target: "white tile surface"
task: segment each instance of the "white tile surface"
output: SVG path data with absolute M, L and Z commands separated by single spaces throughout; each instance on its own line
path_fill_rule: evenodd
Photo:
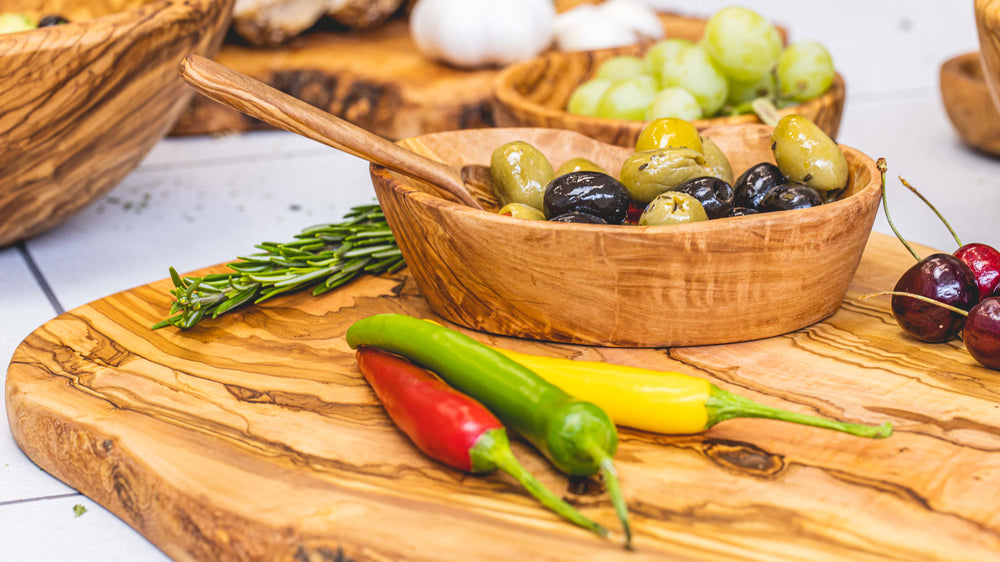
M 278 132 L 165 140 L 112 192 L 58 228 L 27 242 L 28 248 L 63 307 L 70 309 L 112 293 L 167 276 L 168 265 L 186 271 L 236 258 L 264 239 L 285 240 L 309 224 L 338 219 L 350 205 L 368 202 L 373 198 L 365 163 L 297 136 Z M 839 141 L 888 160 L 890 173 L 890 204 L 897 227 L 910 239 L 949 250 L 955 246 L 947 232 L 921 203 L 900 186 L 894 175 L 902 175 L 926 193 L 950 219 L 965 241 L 980 241 L 1000 246 L 1000 161 L 980 155 L 962 146 L 944 114 L 938 91 L 938 67 L 949 57 L 978 49 L 971 2 L 920 0 L 808 2 L 749 0 L 741 2 L 789 28 L 791 39 L 816 39 L 828 46 L 848 86 L 847 104 Z M 163 554 L 110 513 L 38 469 L 16 447 L 7 428 L 0 430 L 0 560 L 165 560 Z M 0 365 L 6 365 L 17 343 L 55 313 L 16 248 L 0 249 L 0 313 Z M 704 15 L 733 2 L 726 0 L 704 0 L 700 3 L 648 0 L 672 11 Z M 72 506 L 85 504 L 88 513 L 74 518 Z M 875 229 L 888 234 L 888 226 L 880 215 Z
M 297 136 L 282 132 L 260 132 L 208 141 L 167 139 L 146 161 L 111 192 L 57 228 L 27 242 L 39 266 L 67 310 L 112 293 L 166 277 L 171 265 L 181 272 L 221 263 L 254 250 L 252 245 L 265 240 L 286 241 L 311 224 L 338 220 L 353 205 L 375 201 L 366 162 L 311 141 L 302 146 Z M 217 158 L 209 158 L 217 144 L 223 146 Z
M 0 251 L 0 287 L 4 288 L 0 307 L 3 317 L 0 327 L 0 363 L 3 367 L 3 377 L 5 380 L 8 365 L 18 344 L 36 328 L 55 316 L 55 311 L 43 292 L 36 283 L 18 249 L 12 247 Z M 0 506 L 7 502 L 42 496 L 71 493 L 73 490 L 41 470 L 24 455 L 14 442 L 8 426 L 4 424 L 0 432 Z M 7 419 L 5 401 L 0 403 L 0 411 L 3 421 Z M 0 530 L 3 526 L 4 518 L 0 513 Z
M 0 505 L 0 557 L 10 562 L 108 562 L 165 561 L 170 559 L 136 531 L 95 502 L 79 494 L 68 497 L 43 498 L 36 501 Z M 86 510 L 78 517 L 74 511 L 76 505 L 82 505 Z

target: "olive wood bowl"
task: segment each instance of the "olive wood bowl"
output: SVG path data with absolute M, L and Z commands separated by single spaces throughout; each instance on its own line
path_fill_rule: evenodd
M 234 0 L 0 0 L 0 12 L 26 12 L 34 18 L 57 13 L 71 20 L 68 24 L 0 35 L 0 68 L 6 69 L 0 98 L 0 134 L 4 148 L 0 168 L 0 247 L 41 232 L 56 225 L 115 186 L 169 130 L 193 93 L 178 76 L 177 65 L 184 55 L 192 52 L 213 56 L 225 36 Z
M 994 105 L 985 81 L 979 52 L 971 52 L 947 60 L 940 68 L 939 78 L 942 101 L 949 119 L 963 141 L 971 147 L 991 155 L 1000 156 L 1000 114 Z
M 418 287 L 435 313 L 459 325 L 496 334 L 567 343 L 625 347 L 653 347 L 728 343 L 768 337 L 800 329 L 831 315 L 840 305 L 866 245 L 880 200 L 880 176 L 875 161 L 853 148 L 843 147 L 850 169 L 849 186 L 840 200 L 810 209 L 728 218 L 676 226 L 592 225 L 523 220 L 471 208 L 443 198 L 425 184 L 372 164 L 371 175 L 377 196 Z M 577 132 L 534 128 L 497 128 L 429 134 L 399 141 L 404 146 L 425 156 L 455 165 L 476 164 L 488 166 L 492 151 L 506 141 L 525 140 L 538 148 L 557 166 L 569 157 L 584 156 L 615 172 L 632 150 L 599 142 Z M 774 162 L 770 147 L 770 127 L 759 124 L 715 126 L 704 131 L 728 156 L 736 174 L 761 161 Z M 475 193 L 488 209 L 497 210 L 496 200 L 489 193 Z
M 492 98 L 494 121 L 498 127 L 543 127 L 577 131 L 601 141 L 631 148 L 647 122 L 586 116 L 570 113 L 565 108 L 569 98 L 577 86 L 591 78 L 600 64 L 611 57 L 623 54 L 643 54 L 651 45 L 642 45 L 596 51 L 564 52 L 552 52 L 527 61 L 511 65 L 499 72 L 493 83 Z M 820 96 L 801 104 L 784 108 L 779 111 L 780 116 L 796 113 L 810 119 L 832 138 L 836 138 L 842 118 L 845 100 L 845 86 L 842 77 L 837 74 L 831 88 Z M 761 123 L 755 114 L 708 118 L 692 122 L 700 130 L 719 125 L 731 125 Z

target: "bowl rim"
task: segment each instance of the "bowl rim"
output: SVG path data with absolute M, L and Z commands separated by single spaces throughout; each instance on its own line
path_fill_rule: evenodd
M 51 50 L 66 48 L 89 48 L 108 40 L 108 34 L 92 33 L 92 31 L 112 29 L 111 36 L 130 30 L 130 22 L 136 21 L 143 11 L 154 10 L 157 14 L 153 21 L 164 20 L 157 28 L 179 19 L 190 19 L 193 13 L 198 20 L 218 2 L 224 3 L 228 0 L 150 0 L 136 6 L 123 10 L 84 20 L 70 21 L 64 24 L 31 29 L 9 34 L 0 35 L 18 38 L 0 55 L 0 59 L 42 49 Z M 185 8 L 176 12 L 163 9 L 172 6 Z
M 571 128 L 583 123 L 589 123 L 601 127 L 630 127 L 648 124 L 646 120 L 638 121 L 573 114 L 564 109 L 553 109 L 533 101 L 520 93 L 516 88 L 510 85 L 515 76 L 555 58 L 590 58 L 596 55 L 601 56 L 619 54 L 642 54 L 653 44 L 638 44 L 629 46 L 589 51 L 575 51 L 569 52 L 551 51 L 530 59 L 509 65 L 500 70 L 493 80 L 491 87 L 491 96 L 494 102 L 504 108 L 514 108 L 525 109 L 549 121 L 556 120 L 569 124 Z M 843 77 L 839 72 L 835 72 L 834 79 L 827 91 L 814 98 L 801 103 L 779 109 L 778 113 L 782 116 L 801 112 L 805 108 L 809 109 L 830 102 L 846 98 L 846 85 Z M 720 116 L 696 119 L 690 122 L 700 130 L 721 124 L 762 124 L 758 117 L 753 113 L 733 116 Z
M 974 60 L 981 65 L 981 60 L 979 51 L 973 51 L 958 55 L 948 59 L 941 64 L 941 76 L 949 79 L 942 78 L 942 88 L 950 81 L 965 84 L 981 85 L 984 89 L 986 86 L 985 78 L 982 73 L 975 75 L 965 71 L 966 67 Z
M 800 221 L 824 220 L 831 212 L 847 207 L 863 207 L 871 203 L 870 199 L 881 199 L 881 175 L 876 160 L 856 148 L 839 144 L 842 150 L 858 161 L 860 167 L 867 170 L 872 180 L 845 198 L 811 208 L 724 218 L 673 225 L 652 225 L 567 223 L 544 220 L 525 220 L 514 222 L 509 218 L 484 209 L 476 209 L 429 192 L 403 180 L 406 175 L 395 173 L 382 166 L 372 163 L 369 168 L 372 175 L 378 174 L 388 180 L 387 186 L 402 193 L 401 195 L 421 205 L 467 216 L 473 215 L 482 220 L 493 221 L 499 225 L 515 225 L 540 231 L 583 232 L 642 233 L 661 235 L 668 233 L 729 230 L 762 229 L 774 225 L 789 225 L 789 213 Z M 716 125 L 702 132 L 710 133 L 714 130 L 731 128 L 769 130 L 774 128 L 762 123 L 728 123 Z M 583 137 L 589 141 L 622 150 L 630 149 L 602 142 L 572 130 L 558 130 L 559 134 Z M 542 127 L 507 127 L 484 129 L 490 131 L 540 130 L 553 131 Z M 468 134 L 467 130 L 429 133 L 411 138 Z

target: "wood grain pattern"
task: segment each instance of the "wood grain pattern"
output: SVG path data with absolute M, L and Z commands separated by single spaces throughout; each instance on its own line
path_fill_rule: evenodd
M 468 477 L 428 460 L 396 431 L 359 373 L 342 335 L 353 321 L 373 313 L 394 312 L 433 317 L 409 273 L 367 279 L 325 296 L 291 295 L 202 324 L 187 332 L 146 329 L 168 311 L 167 279 L 110 296 L 61 315 L 34 331 L 18 348 L 8 369 L 6 391 L 7 418 L 18 445 L 41 467 L 111 510 L 176 560 L 735 560 L 1000 560 L 1000 409 L 1000 373 L 979 368 L 958 342 L 927 345 L 904 336 L 888 314 L 888 300 L 859 301 L 858 295 L 888 288 L 913 260 L 893 238 L 873 235 L 844 304 L 832 317 L 793 334 L 740 344 L 648 350 L 579 347 L 501 338 L 469 331 L 478 340 L 523 351 L 681 371 L 707 378 L 724 388 L 774 406 L 851 421 L 896 424 L 895 436 L 878 442 L 767 420 L 732 420 L 696 436 L 663 436 L 623 429 L 616 459 L 635 526 L 637 552 L 631 553 L 564 522 L 538 505 L 507 476 Z M 615 529 L 615 516 L 596 480 L 568 482 L 519 441 L 515 453 L 541 479 L 602 524 Z
M 571 343 L 633 347 L 727 343 L 791 332 L 828 316 L 837 309 L 856 268 L 879 207 L 879 173 L 870 157 L 844 146 L 851 172 L 848 195 L 833 203 L 796 212 L 771 213 L 670 226 L 594 225 L 519 220 L 447 202 L 420 182 L 374 167 L 372 175 L 377 195 L 419 287 L 435 313 L 464 326 L 497 334 Z M 573 156 L 587 157 L 614 173 L 632 150 L 599 142 L 576 132 L 549 129 L 492 129 L 428 134 L 401 142 L 412 150 L 448 164 L 489 164 L 492 152 L 503 143 L 520 139 L 537 147 L 556 166 Z M 761 161 L 774 161 L 770 146 L 771 128 L 764 125 L 719 126 L 704 131 L 728 157 L 736 174 Z
M 465 204 L 476 209 L 483 209 L 465 187 L 460 166 L 440 162 L 411 151 L 357 126 L 218 63 L 197 55 L 188 55 L 180 65 L 181 76 L 205 96 L 283 129 L 320 142 L 382 166 L 423 180 L 439 187 Z
M 939 72 L 939 81 L 942 100 L 948 117 L 964 142 L 976 149 L 995 156 L 1000 155 L 1000 115 L 993 103 L 983 75 L 979 52 L 971 52 L 952 58 L 943 63 Z
M 279 47 L 266 49 L 227 43 L 215 58 L 217 62 L 257 79 L 306 102 L 391 140 L 397 140 L 431 132 L 494 126 L 490 93 L 499 69 L 462 70 L 437 63 L 420 54 L 409 35 L 408 22 L 398 17 L 375 30 L 346 32 L 316 30 L 302 35 Z M 171 131 L 171 135 L 198 135 L 265 129 L 270 125 L 208 100 L 195 98 Z M 705 19 L 666 13 L 660 15 L 667 36 L 700 39 Z
M 592 77 L 601 63 L 611 57 L 624 54 L 641 55 L 650 45 L 596 51 L 564 53 L 552 52 L 538 58 L 508 66 L 499 73 L 493 89 L 493 114 L 496 127 L 546 127 L 578 131 L 601 141 L 633 148 L 640 133 L 648 122 L 594 117 L 569 113 L 565 108 L 572 93 L 579 85 Z M 808 118 L 833 138 L 836 138 L 842 118 L 846 94 L 843 78 L 838 74 L 829 90 L 821 96 L 798 105 L 781 109 L 778 115 L 798 114 Z M 727 117 L 718 117 L 696 120 L 692 123 L 700 130 L 717 125 L 761 123 L 754 114 Z
M 974 0 L 974 10 L 980 49 L 980 54 L 984 78 L 995 107 L 1000 108 L 1000 0 Z
M 38 233 L 59 223 L 115 186 L 165 134 L 185 107 L 191 94 L 177 74 L 177 64 L 184 55 L 192 52 L 211 56 L 221 46 L 234 0 L 153 0 L 133 9 L 64 25 L 0 36 L 0 80 L 5 85 L 0 96 L 0 133 L 3 155 L 0 168 L 0 247 Z M 94 2 L 94 14 L 102 14 L 115 2 Z

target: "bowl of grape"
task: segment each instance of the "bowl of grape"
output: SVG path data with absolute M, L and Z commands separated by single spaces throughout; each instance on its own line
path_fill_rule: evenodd
M 596 51 L 552 52 L 531 60 L 509 66 L 499 73 L 491 90 L 495 125 L 503 127 L 551 127 L 577 131 L 604 142 L 631 147 L 645 125 L 658 117 L 677 117 L 691 122 L 700 129 L 723 124 L 771 123 L 792 113 L 809 118 L 829 136 L 837 137 L 845 100 L 844 80 L 834 69 L 832 58 L 820 42 L 804 41 L 785 45 L 777 28 L 756 12 L 740 7 L 727 7 L 713 14 L 706 23 L 701 41 L 675 37 L 648 44 Z
M 435 133 L 400 141 L 405 148 L 463 170 L 469 188 L 482 210 L 450 199 L 428 184 L 373 164 L 371 171 L 374 187 L 415 283 L 435 313 L 457 324 L 490 333 L 566 343 L 628 347 L 653 347 L 726 343 L 763 338 L 797 330 L 831 315 L 840 305 L 860 260 L 879 207 L 881 173 L 875 161 L 857 150 L 837 144 L 814 123 L 799 114 L 783 117 L 775 127 L 759 124 L 722 125 L 699 131 L 693 123 L 675 118 L 657 119 L 644 128 L 632 148 L 603 143 L 574 131 L 537 128 L 496 128 Z

